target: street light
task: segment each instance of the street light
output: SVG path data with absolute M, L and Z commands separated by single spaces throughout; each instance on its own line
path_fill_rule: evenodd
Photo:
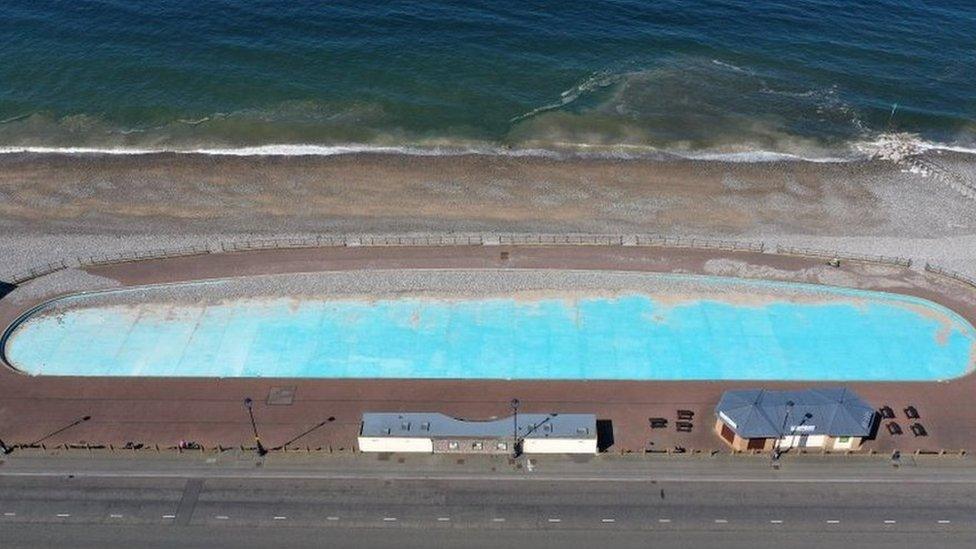
M 243 402 L 248 412 L 255 442 L 256 442 L 256 451 L 259 456 L 264 456 L 267 452 L 267 451 L 262 444 L 259 437 L 253 412 L 253 401 L 250 397 L 246 397 Z
M 520 453 L 518 429 L 518 408 L 520 403 L 517 398 L 513 398 L 510 403 L 513 413 L 513 445 L 512 452 L 513 458 L 518 458 Z
M 790 414 L 795 404 L 792 400 L 789 400 L 785 403 L 786 407 L 783 423 L 779 432 L 779 437 L 776 441 L 771 458 L 771 464 L 776 465 L 780 457 L 782 440 L 785 436 L 786 428 Z M 791 445 L 792 447 L 792 440 Z

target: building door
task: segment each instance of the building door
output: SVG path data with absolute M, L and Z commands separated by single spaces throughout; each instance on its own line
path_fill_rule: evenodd
M 721 436 L 724 440 L 730 444 L 732 444 L 734 440 L 735 434 L 727 425 L 723 423 L 721 430 Z

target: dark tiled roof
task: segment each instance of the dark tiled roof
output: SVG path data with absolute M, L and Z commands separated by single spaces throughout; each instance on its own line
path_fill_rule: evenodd
M 781 434 L 847 436 L 869 436 L 873 425 L 875 410 L 853 392 L 845 388 L 819 388 L 799 391 L 771 391 L 760 389 L 725 391 L 716 408 L 716 413 L 742 438 L 778 438 Z M 793 407 L 788 406 L 787 402 L 793 402 Z

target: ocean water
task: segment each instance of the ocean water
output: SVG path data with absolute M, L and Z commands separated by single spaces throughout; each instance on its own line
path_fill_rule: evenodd
M 269 151 L 330 153 L 369 149 L 435 152 L 478 150 L 532 154 L 548 151 L 625 154 L 669 151 L 691 156 L 736 153 L 784 154 L 815 158 L 845 157 L 892 131 L 912 133 L 920 140 L 969 150 L 976 141 L 976 3 L 971 0 L 702 0 L 533 2 L 523 0 L 382 2 L 221 0 L 132 2 L 119 0 L 5 0 L 0 11 L 0 151 L 25 148 L 236 151 L 247 155 Z
M 66 309 L 41 309 L 15 328 L 6 342 L 5 355 L 12 365 L 31 375 L 115 376 L 502 379 L 724 380 L 946 380 L 969 372 L 976 356 L 976 330 L 964 320 L 941 306 L 924 300 L 881 293 L 821 288 L 816 299 L 750 299 L 749 291 L 732 300 L 632 293 L 616 297 L 435 299 L 418 297 L 369 300 L 345 299 L 233 298 L 209 305 L 172 303 L 144 297 L 133 303 L 111 303 L 94 296 L 76 298 Z M 714 278 L 711 285 L 743 284 L 767 291 L 770 284 Z M 778 283 L 777 288 L 801 288 Z

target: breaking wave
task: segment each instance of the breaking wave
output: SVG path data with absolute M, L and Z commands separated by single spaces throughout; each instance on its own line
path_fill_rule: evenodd
M 874 139 L 852 143 L 847 154 L 823 155 L 806 155 L 763 150 L 733 151 L 706 151 L 668 150 L 637 146 L 610 146 L 574 144 L 566 143 L 554 148 L 521 148 L 486 145 L 441 146 L 384 146 L 365 144 L 326 145 L 304 144 L 277 144 L 241 147 L 186 148 L 66 147 L 26 146 L 0 147 L 0 154 L 85 155 L 155 155 L 168 154 L 246 157 L 272 156 L 287 157 L 368 154 L 423 156 L 493 155 L 515 157 L 531 157 L 561 159 L 581 158 L 635 160 L 688 160 L 749 163 L 796 161 L 801 162 L 834 163 L 874 159 L 896 161 L 930 151 L 943 151 L 976 155 L 976 148 L 924 141 L 911 134 L 883 134 Z

